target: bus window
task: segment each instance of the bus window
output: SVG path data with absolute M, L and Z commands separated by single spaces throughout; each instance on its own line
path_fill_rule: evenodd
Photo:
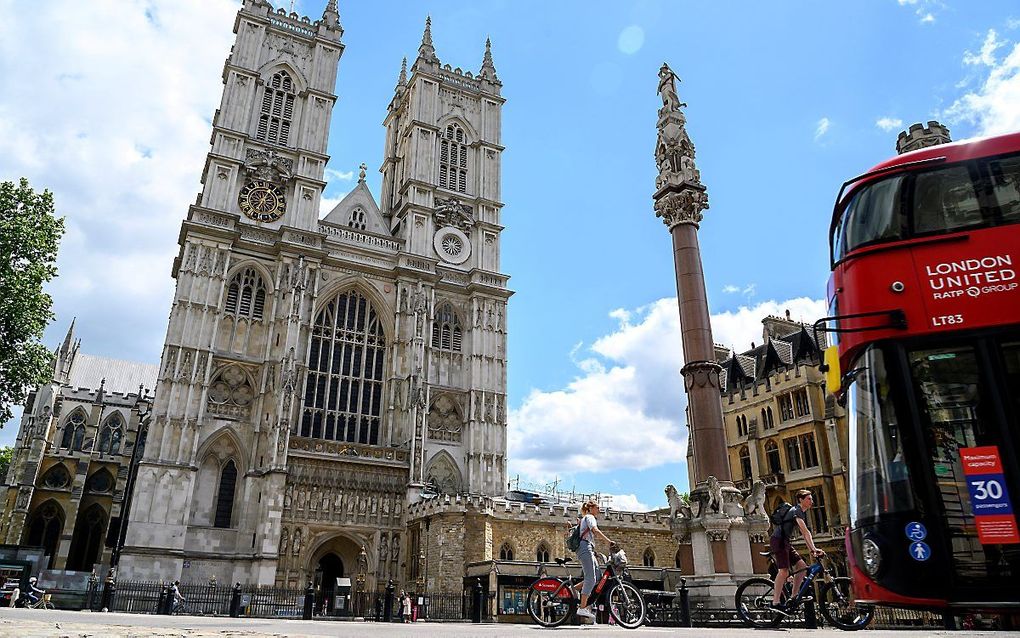
M 847 390 L 849 427 L 851 454 L 856 454 L 856 462 L 851 464 L 850 491 L 850 512 L 854 527 L 877 520 L 880 514 L 916 509 L 907 465 L 903 455 L 893 394 L 882 351 L 872 346 L 857 361 L 850 376 L 853 380 Z
M 988 165 L 991 176 L 991 187 L 1003 222 L 1013 222 L 1020 221 L 1020 156 L 1014 156 L 991 161 Z
M 983 220 L 981 209 L 968 168 L 964 166 L 956 166 L 917 174 L 915 178 L 913 193 L 913 205 L 914 233 L 942 232 L 982 224 Z
M 900 201 L 903 176 L 896 176 L 867 185 L 855 194 L 845 210 L 840 230 L 841 235 L 839 243 L 841 255 L 864 245 L 879 241 L 892 241 L 902 237 Z

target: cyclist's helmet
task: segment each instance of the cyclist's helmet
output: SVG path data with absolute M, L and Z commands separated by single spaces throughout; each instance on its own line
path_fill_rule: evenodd
M 33 576 L 34 577 L 30 577 L 29 582 L 33 584 L 37 582 L 37 578 Z

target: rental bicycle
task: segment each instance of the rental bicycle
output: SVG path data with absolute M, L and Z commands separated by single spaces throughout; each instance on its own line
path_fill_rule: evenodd
M 620 626 L 629 629 L 637 628 L 644 622 L 646 615 L 646 605 L 643 597 L 635 586 L 624 579 L 626 569 L 615 566 L 602 555 L 601 562 L 605 564 L 602 576 L 591 593 L 590 600 L 592 604 L 606 604 L 611 620 Z M 574 616 L 580 603 L 577 585 L 582 579 L 569 576 L 564 579 L 546 576 L 542 576 L 530 585 L 527 601 L 527 610 L 532 619 L 538 624 L 545 627 L 556 627 L 562 625 Z M 554 561 L 563 567 L 570 559 L 558 558 Z
M 773 598 L 774 584 L 771 579 L 764 577 L 753 577 L 743 582 L 737 589 L 735 596 L 736 612 L 745 623 L 756 628 L 775 628 L 802 604 L 813 598 L 810 594 L 814 580 L 821 574 L 825 582 L 819 587 L 820 598 L 818 606 L 826 620 L 837 628 L 848 631 L 863 629 L 871 622 L 874 614 L 874 606 L 854 602 L 852 594 L 851 579 L 847 577 L 835 577 L 817 556 L 813 563 L 801 570 L 792 571 L 784 587 L 780 599 L 785 604 L 784 613 L 770 608 Z M 803 571 L 807 571 L 799 591 L 793 594 L 792 576 Z M 762 556 L 768 556 L 772 562 L 771 552 L 761 552 Z

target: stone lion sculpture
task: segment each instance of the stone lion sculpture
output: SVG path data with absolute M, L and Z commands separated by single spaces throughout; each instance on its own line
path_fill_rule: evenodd
M 745 517 L 750 517 L 756 515 L 766 517 L 765 503 L 766 487 L 762 480 L 755 481 L 748 496 L 743 501 L 742 506 Z
M 670 509 L 670 519 L 673 520 L 679 518 L 693 518 L 691 508 L 684 502 L 674 485 L 670 484 L 665 487 L 665 492 Z
M 706 480 L 707 494 L 706 511 L 712 511 L 717 513 L 722 512 L 724 503 L 722 489 L 720 482 L 716 477 L 709 475 Z

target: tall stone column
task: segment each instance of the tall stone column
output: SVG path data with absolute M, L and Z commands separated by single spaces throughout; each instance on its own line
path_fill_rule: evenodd
M 676 75 L 664 63 L 659 72 L 659 92 L 663 103 L 658 120 L 658 136 L 655 155 L 659 172 L 653 197 L 656 216 L 661 218 L 668 228 L 672 238 L 685 365 L 682 370 L 689 403 L 689 417 L 694 450 L 694 476 L 699 486 L 711 475 L 725 484 L 732 485 L 726 449 L 719 379 L 721 368 L 715 360 L 707 297 L 697 232 L 703 211 L 709 207 L 707 193 L 694 162 L 695 149 L 685 129 L 686 122 L 675 87 Z

